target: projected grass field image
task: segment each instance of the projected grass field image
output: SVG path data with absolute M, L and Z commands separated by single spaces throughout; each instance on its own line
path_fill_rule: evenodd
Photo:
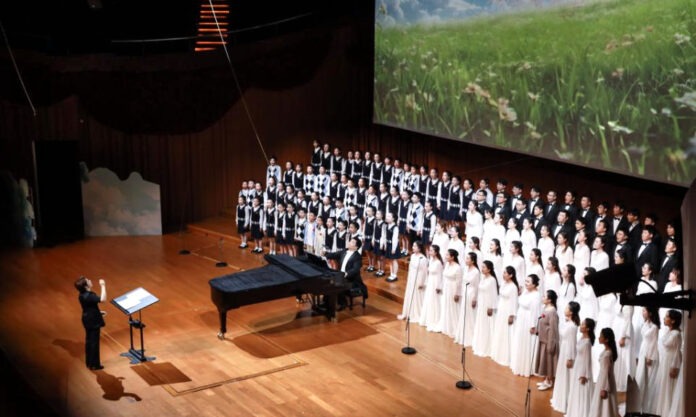
M 487 0 L 414 1 L 378 0 L 376 4 L 374 122 L 491 146 L 500 147 L 667 182 L 688 185 L 696 175 L 696 4 L 693 0 L 547 1 Z

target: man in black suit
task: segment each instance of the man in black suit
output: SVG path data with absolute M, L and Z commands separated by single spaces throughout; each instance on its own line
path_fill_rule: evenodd
M 506 200 L 508 198 L 507 189 L 508 180 L 501 178 L 497 181 L 496 188 L 496 194 L 501 193 L 506 197 Z
M 532 221 L 534 230 L 537 237 L 537 240 L 541 238 L 540 232 L 543 225 L 547 225 L 548 224 L 544 216 L 544 207 L 541 203 L 535 205 L 533 209 L 533 214 Z
M 668 239 L 666 244 L 664 257 L 659 267 L 660 267 L 659 271 L 656 277 L 659 292 L 663 292 L 666 284 L 669 280 L 669 275 L 674 267 L 678 264 L 677 253 L 678 249 L 676 241 L 673 239 Z
M 619 250 L 623 250 L 625 253 L 625 263 L 632 262 L 634 254 L 633 248 L 628 239 L 628 232 L 625 228 L 621 228 L 616 231 L 615 236 L 616 241 L 610 254 L 610 262 L 612 266 L 615 264 L 615 255 Z
M 512 214 L 512 217 L 516 218 L 517 222 L 517 227 L 518 231 L 522 231 L 522 224 L 525 218 L 530 217 L 527 209 L 527 205 L 526 201 L 522 198 L 516 200 L 516 205 L 515 210 Z
M 568 212 L 564 210 L 559 210 L 557 217 L 557 221 L 554 225 L 552 229 L 552 236 L 555 242 L 558 235 L 561 231 L 565 231 L 568 238 L 569 244 L 574 241 L 574 228 L 570 223 L 568 217 Z
M 657 228 L 658 216 L 654 213 L 646 213 L 643 224 L 645 226 L 651 225 L 654 229 L 653 242 L 657 248 L 662 248 L 663 244 L 662 237 Z
M 610 229 L 606 230 L 609 235 L 614 235 L 615 231 L 622 227 L 628 230 L 629 226 L 628 221 L 625 216 L 625 205 L 621 202 L 615 202 L 612 208 L 613 218 L 610 224 Z
M 646 263 L 650 263 L 654 271 L 657 266 L 658 257 L 657 248 L 652 241 L 654 233 L 654 227 L 650 226 L 645 226 L 642 232 L 642 242 L 640 247 L 636 248 L 635 258 L 636 260 L 635 264 L 638 276 L 640 276 L 641 267 Z
M 484 216 L 484 212 L 488 209 L 492 210 L 492 207 L 488 204 L 487 199 L 487 191 L 483 189 L 479 189 L 476 193 L 477 209 L 480 212 L 482 216 Z
M 524 185 L 520 183 L 515 183 L 512 189 L 512 194 L 508 201 L 508 206 L 510 211 L 513 212 L 517 209 L 517 200 L 523 200 L 523 189 Z
M 605 201 L 601 201 L 596 207 L 596 212 L 594 217 L 594 221 L 591 227 L 596 232 L 598 222 L 601 220 L 608 220 L 608 215 L 609 203 Z
M 541 190 L 538 186 L 534 185 L 530 188 L 529 195 L 528 205 L 527 207 L 528 211 L 533 214 L 535 206 L 539 205 L 543 206 L 544 204 L 540 197 Z
M 580 201 L 580 209 L 577 216 L 584 219 L 587 228 L 592 231 L 594 230 L 595 222 L 595 212 L 591 206 L 592 202 L 590 197 L 587 195 L 582 195 Z
M 552 224 L 556 223 L 559 209 L 560 209 L 557 202 L 557 193 L 553 190 L 549 190 L 547 194 L 547 203 L 545 207 L 544 215 L 546 220 L 548 224 Z
M 637 208 L 633 208 L 626 212 L 626 219 L 628 223 L 628 228 L 626 229 L 628 237 L 628 242 L 634 249 L 641 245 L 642 226 L 639 219 L 640 213 Z
M 564 196 L 564 202 L 561 206 L 561 209 L 565 210 L 568 214 L 569 221 L 574 222 L 574 221 L 578 215 L 578 210 L 575 202 L 576 198 L 576 193 L 571 190 L 567 190 Z
M 338 252 L 324 254 L 326 258 L 337 260 L 338 269 L 343 272 L 346 280 L 352 283 L 352 288 L 360 288 L 364 296 L 367 298 L 367 288 L 363 282 L 360 273 L 362 265 L 362 258 L 359 250 L 361 246 L 361 242 L 357 237 L 353 237 L 346 243 L 346 249 Z M 339 296 L 338 303 L 339 304 L 338 311 L 344 309 L 346 305 L 346 300 L 347 292 Z
M 503 192 L 498 192 L 496 196 L 496 203 L 493 209 L 493 214 L 499 214 L 504 217 L 505 221 L 510 218 L 511 214 L 507 202 L 507 197 Z

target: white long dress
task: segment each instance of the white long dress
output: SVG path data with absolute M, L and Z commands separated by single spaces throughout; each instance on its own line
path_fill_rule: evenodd
M 559 295 L 562 282 L 562 278 L 558 272 L 549 272 L 547 270 L 540 285 L 540 291 L 543 291 L 544 295 L 549 289 L 555 291 L 557 295 Z
M 637 362 L 638 351 L 641 344 L 642 338 L 640 330 L 644 321 L 642 314 L 642 308 L 636 308 L 633 312 L 632 322 L 634 339 L 633 342 L 633 363 Z M 654 292 L 653 288 L 658 288 L 656 281 L 650 278 L 647 283 L 641 280 L 638 285 L 636 292 L 636 295 Z
M 483 228 L 481 240 L 481 248 L 487 252 L 490 246 L 492 239 L 495 238 L 495 228 L 496 226 L 493 219 L 488 219 L 483 222 Z
M 427 331 L 439 332 L 441 304 L 442 302 L 442 292 L 438 294 L 436 290 L 442 291 L 443 279 L 442 275 L 444 267 L 443 263 L 439 259 L 429 259 L 428 266 L 428 271 L 423 304 L 419 320 L 419 324 L 426 327 Z
M 565 319 L 560 325 L 560 330 L 559 335 L 560 343 L 558 361 L 556 372 L 554 388 L 551 403 L 552 408 L 562 413 L 566 413 L 569 392 L 571 384 L 573 383 L 571 379 L 572 369 L 567 367 L 567 361 L 572 360 L 574 361 L 576 357 L 576 350 L 578 327 L 573 321 Z
M 618 302 L 617 295 L 610 293 L 599 297 L 598 300 L 599 308 L 596 323 L 595 333 L 598 335 L 603 328 L 612 328 L 616 314 L 616 305 Z M 599 343 L 596 343 L 593 349 L 593 361 L 597 362 L 605 348 L 605 346 Z M 596 383 L 599 376 L 599 367 L 595 367 L 593 376 Z
M 442 232 L 443 233 L 435 233 L 433 237 L 431 245 L 437 245 L 440 249 L 439 253 L 444 257 L 444 254 L 447 252 L 449 244 L 449 237 L 446 233 Z
M 576 299 L 576 301 L 580 304 L 581 308 L 579 314 L 581 321 L 586 318 L 597 319 L 598 305 L 598 301 L 593 289 L 590 285 L 586 284 L 578 284 L 578 293 Z
M 543 264 L 545 264 L 549 257 L 554 256 L 555 244 L 552 238 L 548 237 L 544 238 L 543 237 L 538 240 L 537 244 L 537 248 L 541 251 L 542 255 L 542 259 L 540 262 Z
M 494 339 L 495 310 L 497 306 L 498 292 L 496 279 L 491 275 L 487 275 L 482 277 L 478 287 L 476 314 L 472 341 L 473 353 L 479 356 L 490 356 L 493 344 L 498 341 Z M 493 313 L 490 317 L 488 314 L 488 309 L 492 309 Z
M 523 282 L 527 275 L 526 272 L 526 268 L 524 258 L 517 254 L 509 258 L 507 265 L 511 265 L 515 269 L 518 282 Z
M 584 271 L 584 269 L 590 265 L 590 249 L 585 243 L 576 245 L 574 252 L 574 257 L 573 264 L 578 272 Z
M 627 392 L 628 375 L 635 375 L 635 364 L 632 360 L 633 356 L 633 345 L 634 341 L 633 330 L 631 320 L 633 313 L 633 306 L 622 306 L 618 301 L 615 305 L 616 313 L 612 327 L 616 338 L 618 358 L 615 364 L 615 373 L 617 388 L 617 392 Z M 625 337 L 625 342 L 624 347 L 620 346 L 620 339 Z
M 643 413 L 653 414 L 657 413 L 656 400 L 658 384 L 657 376 L 659 363 L 658 346 L 658 329 L 656 325 L 649 320 L 644 322 L 641 328 L 642 340 L 638 357 L 638 362 L 636 370 L 636 383 L 638 387 L 639 397 L 638 403 L 641 407 Z M 652 361 L 651 365 L 647 367 L 646 360 L 648 359 Z
M 584 417 L 588 416 L 594 389 L 594 385 L 592 375 L 593 364 L 591 355 L 592 345 L 589 338 L 581 338 L 576 345 L 577 354 L 573 366 L 571 376 L 570 390 L 568 396 L 567 410 L 564 417 Z M 587 382 L 584 385 L 579 382 L 581 377 L 587 378 Z
M 461 294 L 462 269 L 458 263 L 447 263 L 444 268 L 443 273 L 443 288 L 441 301 L 440 322 L 438 327 L 441 332 L 453 338 L 455 331 L 456 321 L 458 317 L 459 307 L 460 302 L 455 302 L 454 297 Z
M 684 384 L 683 380 L 685 372 L 684 368 L 684 364 L 682 362 L 682 367 L 680 370 L 677 380 L 674 394 L 673 395 L 672 405 L 671 405 L 669 414 L 664 417 L 682 417 L 686 416 L 685 409 L 685 405 Z
M 467 210 L 466 217 L 466 235 L 468 239 L 475 236 L 481 239 L 483 232 L 483 218 L 481 214 L 477 211 L 471 212 Z
M 538 263 L 533 264 L 529 263 L 525 266 L 526 272 L 525 270 L 526 276 L 517 276 L 518 281 L 523 281 L 528 276 L 534 274 L 538 276 L 540 281 L 539 282 L 538 290 L 543 294 L 545 293 L 544 286 L 545 271 L 542 265 Z
M 484 260 L 488 260 L 493 263 L 493 269 L 497 278 L 499 287 L 503 285 L 504 281 L 502 277 L 504 265 L 503 262 L 503 257 L 494 253 L 489 252 L 488 251 L 484 257 Z
M 533 359 L 533 355 L 535 355 L 534 343 L 535 337 L 529 331 L 537 325 L 537 320 L 541 311 L 541 295 L 537 289 L 530 291 L 525 290 L 518 298 L 518 308 L 516 316 L 514 334 L 511 342 L 517 347 L 511 353 L 510 365 L 512 372 L 516 375 L 529 376 L 532 369 Z
M 600 271 L 609 268 L 609 258 L 608 254 L 604 251 L 592 250 L 590 257 L 590 266 L 596 269 L 596 271 Z
M 405 318 L 410 315 L 411 322 L 418 322 L 423 302 L 425 290 L 419 289 L 426 282 L 427 274 L 427 269 L 428 263 L 426 257 L 421 253 L 417 254 L 412 254 L 410 258 L 407 279 L 407 283 L 404 295 L 404 303 L 402 308 L 402 312 L 400 317 Z
M 660 339 L 659 343 L 661 349 L 659 350 L 660 358 L 658 367 L 657 384 L 657 395 L 656 414 L 666 417 L 669 413 L 678 378 L 671 378 L 669 374 L 671 369 L 676 368 L 681 370 L 682 358 L 681 348 L 682 346 L 682 335 L 680 330 L 671 330 Z
M 558 246 L 555 250 L 555 256 L 559 262 L 559 267 L 561 268 L 569 264 L 574 264 L 574 253 L 573 249 L 569 246 L 565 247 L 565 251 L 562 247 Z
M 564 281 L 561 285 L 557 293 L 558 297 L 557 301 L 558 311 L 564 315 L 565 309 L 569 302 L 575 301 L 577 288 L 576 285 L 573 285 L 569 282 Z
M 614 374 L 614 369 L 611 350 L 603 349 L 600 355 L 598 363 L 599 367 L 598 378 L 595 386 L 589 411 L 587 417 L 619 417 L 616 393 L 616 386 Z M 607 391 L 608 396 L 605 400 L 600 397 L 600 392 L 603 390 Z
M 520 240 L 522 243 L 523 253 L 528 254 L 533 249 L 537 247 L 537 238 L 535 233 L 533 229 L 523 229 L 520 235 Z
M 456 331 L 455 330 L 454 341 L 465 346 L 471 346 L 472 342 L 477 308 L 472 307 L 473 301 L 477 301 L 480 272 L 475 266 L 470 268 L 465 268 L 463 275 L 462 289 L 463 295 L 460 300 Z M 467 282 L 470 285 L 466 286 Z
M 495 316 L 494 330 L 495 340 L 492 347 L 491 354 L 491 358 L 501 365 L 509 367 L 512 348 L 512 344 L 517 342 L 513 340 L 514 324 L 509 324 L 508 320 L 510 316 L 515 316 L 518 308 L 518 287 L 512 282 L 506 282 L 500 287 L 498 301 L 497 310 Z
M 682 290 L 682 286 L 676 283 L 668 282 L 665 286 L 663 293 L 668 293 Z M 660 323 L 664 323 L 664 319 L 668 312 L 670 308 L 660 308 L 659 311 Z M 669 328 L 666 326 L 661 326 L 659 330 L 659 337 L 661 337 L 669 331 Z

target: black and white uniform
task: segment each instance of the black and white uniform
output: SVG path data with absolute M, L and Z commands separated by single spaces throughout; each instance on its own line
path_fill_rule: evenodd
M 251 207 L 251 213 L 250 230 L 252 239 L 263 239 L 263 230 L 262 228 L 264 212 L 263 207 L 259 206 L 257 207 Z
M 338 252 L 345 249 L 346 247 L 347 230 L 342 230 L 344 231 L 338 231 L 335 236 L 334 245 L 334 252 Z
M 385 252 L 382 247 L 383 239 L 385 235 L 386 223 L 382 220 L 378 220 L 380 221 L 375 220 L 374 231 L 372 241 L 372 251 L 375 256 L 383 256 Z
M 275 236 L 275 228 L 276 208 L 266 208 L 264 214 L 262 228 L 267 238 L 271 238 Z
M 287 213 L 285 215 L 283 227 L 283 244 L 293 244 L 295 236 L 295 228 L 297 221 L 297 217 L 294 213 L 291 215 Z
M 394 172 L 394 169 L 392 165 L 383 165 L 382 170 L 382 178 L 381 182 L 386 184 L 391 188 L 392 184 L 392 180 Z
M 461 221 L 462 219 L 461 213 L 464 208 L 464 195 L 462 190 L 460 186 L 456 186 L 451 188 L 449 192 L 447 204 L 447 208 L 441 215 L 443 220 L 452 221 Z
M 291 185 L 293 184 L 293 180 L 294 174 L 295 173 L 294 169 L 290 169 L 292 170 L 288 170 L 284 171 L 283 176 L 283 181 L 285 185 Z
M 274 229 L 275 241 L 279 244 L 284 244 L 284 230 L 283 230 L 287 213 L 283 211 L 284 212 L 277 212 L 275 216 Z
M 251 211 L 249 206 L 245 204 L 246 205 L 237 205 L 236 211 L 236 215 L 237 233 L 242 234 L 248 232 L 250 223 L 250 211 Z
M 437 209 L 438 205 L 438 194 L 439 189 L 440 181 L 439 179 L 428 179 L 426 186 L 425 195 L 426 201 L 430 202 L 432 206 L 434 211 L 439 214 Z
M 324 174 L 315 174 L 314 192 L 317 192 L 323 198 L 328 192 L 328 186 L 330 179 L 328 175 Z
M 432 238 L 434 234 L 437 221 L 437 218 L 434 212 L 431 211 L 430 213 L 426 213 L 423 217 L 422 233 L 421 238 L 422 242 L 426 245 L 432 243 Z
M 307 213 L 312 213 L 317 217 L 319 217 L 321 212 L 322 206 L 322 202 L 318 200 L 314 201 L 310 201 L 308 204 L 306 209 Z
M 312 153 L 311 160 L 311 164 L 315 172 L 318 172 L 319 166 L 321 165 L 322 155 L 322 151 L 321 147 L 315 147 Z
M 336 233 L 337 235 L 337 230 L 336 228 L 332 228 L 326 230 L 324 245 L 325 248 L 327 252 L 332 253 L 334 252 Z
M 316 175 L 314 174 L 305 174 L 304 176 L 303 185 L 303 189 L 307 195 L 310 195 L 314 192 L 315 188 Z
M 366 202 L 366 190 L 367 189 L 363 188 L 362 189 L 358 188 L 356 192 L 356 197 L 355 204 L 357 208 L 359 216 L 363 217 L 365 212 Z
M 398 205 L 398 212 L 397 216 L 399 233 L 403 235 L 407 234 L 408 230 L 407 225 L 408 227 L 408 218 L 409 210 L 411 203 L 409 200 L 401 200 L 400 198 Z
M 392 260 L 401 258 L 401 252 L 399 246 L 399 229 L 397 225 L 392 223 L 386 227 L 384 239 L 386 243 L 385 252 L 385 257 Z
M 374 237 L 375 231 L 375 227 L 376 219 L 373 217 L 367 217 L 364 222 L 363 235 L 365 237 L 362 248 L 363 247 L 365 251 L 372 251 L 373 245 L 372 241 Z
M 380 163 L 373 162 L 371 165 L 370 176 L 369 183 L 376 188 L 383 182 L 383 165 L 380 161 Z
M 439 212 L 440 216 L 444 218 L 444 216 L 448 209 L 449 197 L 451 189 L 451 183 L 449 182 L 446 183 L 441 180 L 438 186 L 437 197 L 437 203 L 439 206 Z

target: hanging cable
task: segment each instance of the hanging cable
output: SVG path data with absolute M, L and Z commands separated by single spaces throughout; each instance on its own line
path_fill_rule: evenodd
M 33 103 L 26 87 L 10 46 L 9 40 L 6 34 L 4 27 L 0 19 L 0 30 L 2 33 L 10 58 L 12 62 L 19 81 L 34 116 L 35 118 L 38 114 L 37 111 Z
M 211 8 L 212 13 L 222 44 L 224 52 L 232 73 L 234 81 L 244 108 L 246 114 L 262 153 L 267 165 L 269 162 L 267 155 L 263 146 L 256 127 L 246 101 L 233 65 L 227 48 L 226 41 L 223 35 L 215 10 L 212 0 L 208 0 Z

